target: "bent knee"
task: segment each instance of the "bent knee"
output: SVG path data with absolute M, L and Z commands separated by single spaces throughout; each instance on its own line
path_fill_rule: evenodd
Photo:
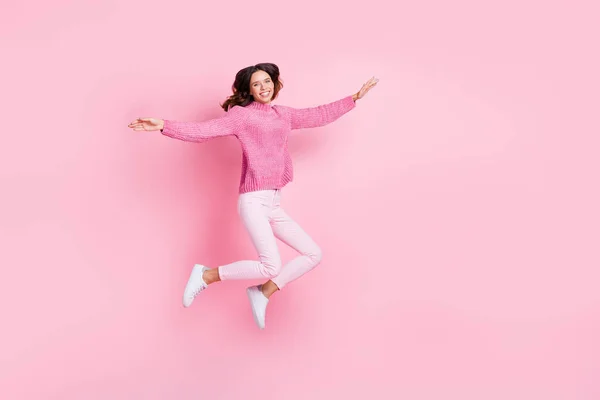
M 322 251 L 319 246 L 315 246 L 307 255 L 311 260 L 314 265 L 315 266 L 319 264 L 322 260 Z
M 275 277 L 278 276 L 281 271 L 282 267 L 281 262 L 262 262 L 261 264 L 262 268 L 262 272 L 265 277 L 270 279 Z

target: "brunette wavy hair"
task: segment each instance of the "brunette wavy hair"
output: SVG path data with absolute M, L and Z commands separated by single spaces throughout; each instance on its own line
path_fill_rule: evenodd
M 253 97 L 250 93 L 250 81 L 253 73 L 260 70 L 265 72 L 270 75 L 271 79 L 274 83 L 274 90 L 272 99 L 276 98 L 279 92 L 283 88 L 283 84 L 280 79 L 280 73 L 279 68 L 276 64 L 270 63 L 261 63 L 244 68 L 237 72 L 232 88 L 233 94 L 226 99 L 224 103 L 219 105 L 227 112 L 232 107 L 237 105 L 246 106 L 254 101 Z

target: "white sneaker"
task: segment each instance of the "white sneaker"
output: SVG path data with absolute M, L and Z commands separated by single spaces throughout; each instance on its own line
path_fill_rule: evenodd
M 246 288 L 247 293 L 250 303 L 254 319 L 257 325 L 260 329 L 264 329 L 265 325 L 266 309 L 269 300 L 262 292 L 262 285 L 258 285 Z
M 192 303 L 195 298 L 201 291 L 205 290 L 208 286 L 203 279 L 203 271 L 210 269 L 202 265 L 196 264 L 193 268 L 184 291 L 183 298 L 183 303 L 184 307 L 189 307 Z

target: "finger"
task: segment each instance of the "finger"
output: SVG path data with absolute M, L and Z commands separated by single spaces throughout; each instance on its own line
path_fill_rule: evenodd
M 141 124 L 144 122 L 139 118 L 135 120 L 133 120 L 130 124 L 130 125 Z

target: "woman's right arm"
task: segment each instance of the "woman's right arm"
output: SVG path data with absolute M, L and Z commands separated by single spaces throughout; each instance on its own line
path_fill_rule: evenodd
M 128 126 L 136 130 L 160 130 L 163 135 L 179 140 L 199 143 L 207 141 L 214 138 L 237 134 L 243 123 L 243 110 L 239 107 L 233 107 L 224 115 L 220 117 L 208 120 L 197 122 L 177 121 L 165 119 L 146 118 L 142 118 L 133 122 Z

